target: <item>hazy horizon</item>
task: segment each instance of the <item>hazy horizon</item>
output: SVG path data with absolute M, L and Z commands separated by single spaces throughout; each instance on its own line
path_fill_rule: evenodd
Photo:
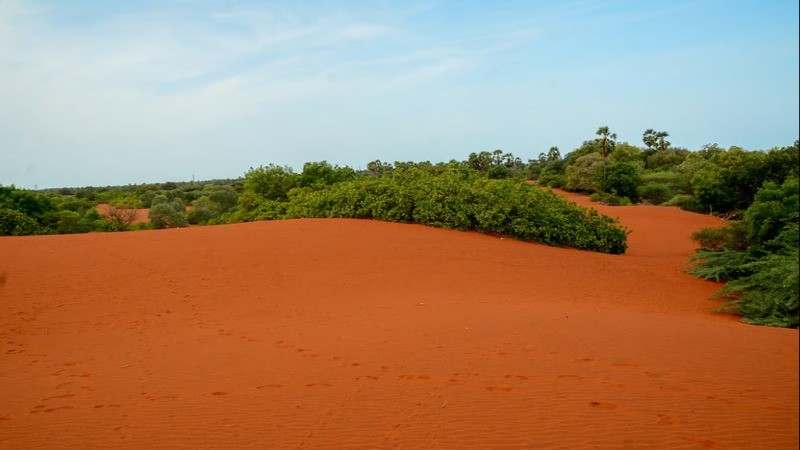
M 470 152 L 499 149 L 528 160 L 556 145 L 564 154 L 592 137 L 599 126 L 608 126 L 621 140 L 640 146 L 642 132 L 649 128 L 667 131 L 674 146 L 696 150 L 707 143 L 763 150 L 792 144 L 798 137 L 798 3 L 793 1 L 549 2 L 278 2 L 145 1 L 137 2 L 0 0 L 0 184 L 28 188 L 99 186 L 241 177 L 249 167 L 273 163 L 300 169 L 305 162 L 322 160 L 361 169 L 370 161 L 464 160 Z

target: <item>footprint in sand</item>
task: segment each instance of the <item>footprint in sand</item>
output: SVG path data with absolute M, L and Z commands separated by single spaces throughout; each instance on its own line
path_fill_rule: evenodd
M 672 417 L 666 414 L 659 414 L 658 416 L 659 418 L 658 425 L 672 425 L 676 422 L 675 421 Z
M 530 377 L 519 375 L 508 374 L 503 377 L 507 379 L 527 380 L 530 379 L 528 378 Z
M 406 380 L 427 380 L 431 379 L 431 377 L 427 375 L 422 375 L 410 374 L 408 375 L 399 375 L 398 378 Z
M 74 408 L 71 406 L 62 406 L 60 407 L 56 407 L 44 409 L 43 412 L 47 413 L 62 410 L 69 410 Z
M 592 407 L 596 408 L 609 410 L 613 410 L 617 408 L 617 405 L 612 403 L 602 402 L 593 401 L 589 403 Z
M 486 389 L 492 392 L 510 392 L 514 389 L 512 387 L 504 386 L 490 386 L 486 388 Z

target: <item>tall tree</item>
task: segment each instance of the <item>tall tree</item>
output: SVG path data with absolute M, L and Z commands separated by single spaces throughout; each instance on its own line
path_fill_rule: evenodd
M 669 141 L 666 141 L 666 137 L 670 135 L 665 131 L 657 132 L 652 129 L 647 129 L 643 134 L 643 141 L 646 146 L 651 150 L 663 151 L 669 148 L 671 144 Z
M 603 185 L 606 185 L 606 173 L 608 156 L 614 151 L 617 136 L 616 133 L 609 133 L 609 126 L 605 126 L 598 128 L 596 135 L 601 136 L 595 140 L 599 145 L 600 149 L 599 153 L 603 158 Z

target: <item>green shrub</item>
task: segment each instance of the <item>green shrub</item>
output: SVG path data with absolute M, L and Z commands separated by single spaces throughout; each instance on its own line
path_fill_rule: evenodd
M 601 185 L 603 169 L 603 158 L 600 154 L 595 152 L 580 157 L 576 159 L 575 163 L 566 167 L 566 183 L 564 187 L 568 190 L 573 191 L 591 193 L 601 190 Z
M 489 169 L 487 173 L 489 179 L 502 179 L 509 178 L 510 174 L 510 169 L 505 166 L 502 165 L 498 166 L 494 166 Z
M 622 197 L 611 193 L 602 192 L 598 192 L 590 195 L 590 200 L 595 202 L 599 202 L 606 205 L 613 206 L 630 206 L 632 203 L 630 199 L 626 197 Z
M 800 187 L 797 177 L 790 177 L 782 184 L 771 182 L 766 182 L 756 195 L 753 204 L 746 210 L 743 221 L 746 228 L 748 242 L 759 250 L 765 247 L 776 247 L 770 244 L 789 224 L 798 223 L 800 212 Z
M 640 193 L 640 197 L 645 201 L 651 204 L 660 205 L 674 197 L 674 191 L 672 191 L 668 185 L 660 183 L 647 183 L 642 186 L 639 191 Z
M 798 281 L 800 270 L 798 263 L 800 256 L 798 248 L 775 254 L 771 254 L 764 258 L 753 262 L 747 267 L 753 274 L 729 282 L 716 296 L 726 302 L 720 310 L 734 312 L 743 316 L 743 321 L 754 324 L 797 328 L 799 324 L 798 315 L 798 300 L 800 296 Z
M 452 167 L 437 174 L 412 167 L 395 169 L 392 174 L 377 178 L 372 177 L 339 183 L 317 190 L 303 188 L 290 191 L 285 213 L 281 218 L 328 217 L 365 218 L 430 225 L 440 227 L 505 235 L 522 240 L 618 254 L 625 251 L 627 232 L 615 220 L 578 206 L 551 192 L 511 180 L 491 180 L 467 169 Z M 276 203 L 272 205 L 272 219 L 280 216 Z
M 333 166 L 326 161 L 314 162 L 305 163 L 301 174 L 299 178 L 299 185 L 303 187 L 319 187 L 326 186 L 350 180 L 356 177 L 355 172 L 352 168 L 345 166 L 346 167 Z
M 642 175 L 639 191 L 641 198 L 649 203 L 658 205 L 663 204 L 676 196 L 680 194 L 692 194 L 691 187 L 685 175 L 677 172 L 655 172 Z
M 0 208 L 0 235 L 5 236 L 16 236 L 42 234 L 44 231 L 37 221 L 23 213 L 19 211 L 7 208 Z
M 544 186 L 552 188 L 563 188 L 566 183 L 566 175 L 562 174 L 554 174 L 548 175 L 540 178 L 539 183 Z
M 603 187 L 603 191 L 611 193 L 620 198 L 628 198 L 628 205 L 632 201 L 639 201 L 638 187 L 641 180 L 639 173 L 639 169 L 634 163 L 624 162 L 616 162 L 608 167 L 607 172 L 606 181 Z
M 682 194 L 678 194 L 673 197 L 662 205 L 667 206 L 674 206 L 687 211 L 696 212 L 701 212 L 702 207 L 698 200 L 694 196 L 690 195 Z
M 188 226 L 185 212 L 185 208 L 182 201 L 178 198 L 168 201 L 165 196 L 161 195 L 155 197 L 152 202 L 152 205 L 148 214 L 151 226 L 156 229 L 182 227 Z
M 299 186 L 300 177 L 292 171 L 291 167 L 283 167 L 271 165 L 250 169 L 245 175 L 244 187 L 246 191 L 256 194 L 262 198 L 273 200 L 286 200 L 289 190 L 295 187 Z
M 692 239 L 699 244 L 701 251 L 721 251 L 726 249 L 730 250 L 743 251 L 747 249 L 747 243 L 746 232 L 740 222 L 737 222 L 728 226 L 712 228 L 704 228 L 692 234 Z
M 745 322 L 772 326 L 797 327 L 800 323 L 798 305 L 798 273 L 800 269 L 800 214 L 798 210 L 798 182 L 796 177 L 790 177 L 780 186 L 769 181 L 756 193 L 754 202 L 746 211 L 740 223 L 718 230 L 702 230 L 692 236 L 701 244 L 702 250 L 692 259 L 698 263 L 688 271 L 698 277 L 729 282 L 714 296 L 725 301 L 721 311 L 727 311 L 742 315 Z

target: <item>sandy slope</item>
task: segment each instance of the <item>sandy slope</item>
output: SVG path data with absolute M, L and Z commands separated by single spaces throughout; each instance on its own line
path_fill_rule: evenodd
M 747 326 L 728 316 L 708 313 L 716 286 L 680 272 L 692 249 L 689 232 L 718 221 L 666 207 L 622 207 L 609 210 L 633 230 L 628 255 L 615 256 L 548 247 L 482 235 L 408 225 L 352 220 L 300 220 L 130 233 L 0 238 L 0 270 L 7 278 L 0 291 L 0 448 L 777 448 L 798 448 L 798 331 Z

